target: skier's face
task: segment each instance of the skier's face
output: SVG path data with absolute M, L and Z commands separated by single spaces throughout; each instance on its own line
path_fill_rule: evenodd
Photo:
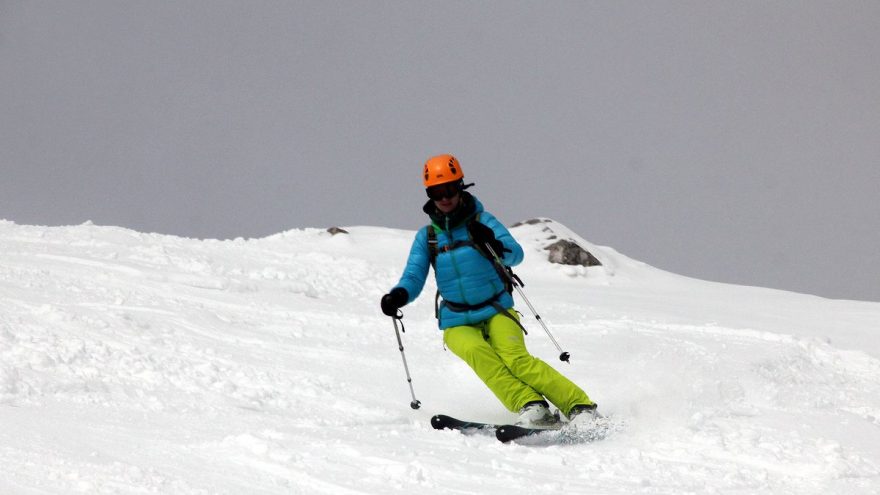
M 458 207 L 460 200 L 460 196 L 462 188 L 460 182 L 451 182 L 433 186 L 426 189 L 428 195 L 438 209 L 445 214 L 452 212 Z
M 442 212 L 445 214 L 448 214 L 455 210 L 458 206 L 460 201 L 460 194 L 457 194 L 452 197 L 443 198 L 439 200 L 434 201 L 435 206 Z

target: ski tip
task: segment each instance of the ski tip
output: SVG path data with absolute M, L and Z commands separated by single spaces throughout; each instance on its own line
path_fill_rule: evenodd
M 431 423 L 434 429 L 440 430 L 445 429 L 455 429 L 454 426 L 463 422 L 450 416 L 441 414 L 436 414 L 431 419 Z
M 442 429 L 445 427 L 445 423 L 444 419 L 442 415 L 434 415 L 431 419 L 431 423 L 434 429 Z
M 513 425 L 501 425 L 496 430 L 496 439 L 503 443 L 508 443 L 514 440 L 527 436 L 532 435 L 539 430 Z
M 503 443 L 507 443 L 511 441 L 514 437 L 510 436 L 510 432 L 511 428 L 508 426 L 502 426 L 496 429 L 496 439 Z
M 503 443 L 507 443 L 526 437 L 531 437 L 561 431 L 562 425 L 538 428 L 525 427 L 517 425 L 501 425 L 496 430 L 496 438 Z

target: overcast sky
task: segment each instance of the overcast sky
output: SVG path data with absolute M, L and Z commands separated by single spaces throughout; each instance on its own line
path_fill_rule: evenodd
M 666 270 L 705 279 L 798 291 L 829 297 L 880 301 L 880 2 L 870 1 L 417 2 L 321 1 L 0 1 L 0 217 L 22 224 L 57 225 L 86 222 L 200 238 L 260 237 L 293 228 L 368 225 L 415 229 L 426 223 L 420 172 L 427 156 L 454 153 L 485 206 L 507 224 L 538 216 L 555 218 L 590 240 Z

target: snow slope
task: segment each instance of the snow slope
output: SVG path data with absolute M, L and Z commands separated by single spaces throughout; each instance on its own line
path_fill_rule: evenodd
M 603 410 L 627 426 L 601 443 L 544 447 L 500 444 L 490 437 L 432 430 L 428 418 L 440 412 L 470 419 L 503 422 L 513 418 L 454 355 L 444 350 L 433 317 L 433 285 L 405 313 L 404 345 L 421 409 L 414 412 L 391 322 L 378 311 L 378 298 L 398 280 L 414 232 L 359 226 L 335 236 L 318 229 L 294 230 L 258 240 L 201 241 L 91 225 L 46 228 L 0 221 L 0 494 L 84 493 L 263 494 L 524 493 L 657 494 L 684 493 L 880 493 L 880 303 L 839 301 L 766 289 L 710 283 L 666 273 L 589 242 L 549 219 L 511 229 L 526 249 L 526 260 L 519 270 L 527 295 L 572 359 L 570 365 L 555 360 L 558 352 L 526 310 L 529 348 L 583 386 Z M 549 264 L 543 249 L 555 236 L 575 239 L 603 262 L 603 267 L 577 268 Z

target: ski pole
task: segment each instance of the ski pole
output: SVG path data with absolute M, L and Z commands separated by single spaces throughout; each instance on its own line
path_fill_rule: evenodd
M 410 405 L 411 409 L 419 409 L 421 404 L 415 397 L 412 381 L 405 356 L 404 349 L 397 321 L 402 319 L 402 312 L 399 316 L 391 316 L 394 326 L 398 344 L 402 359 L 406 375 L 406 377 L 411 393 L 413 399 Z M 403 327 L 402 321 L 400 326 Z
M 559 360 L 570 364 L 570 354 L 563 350 L 529 300 L 526 296 L 521 288 L 522 282 L 518 280 L 518 277 L 511 275 L 503 264 L 500 258 L 493 249 L 489 243 L 485 243 L 484 245 L 492 256 L 494 261 L 499 268 L 499 272 L 503 273 L 510 283 L 517 291 L 519 295 L 525 302 L 552 342 L 560 353 Z

